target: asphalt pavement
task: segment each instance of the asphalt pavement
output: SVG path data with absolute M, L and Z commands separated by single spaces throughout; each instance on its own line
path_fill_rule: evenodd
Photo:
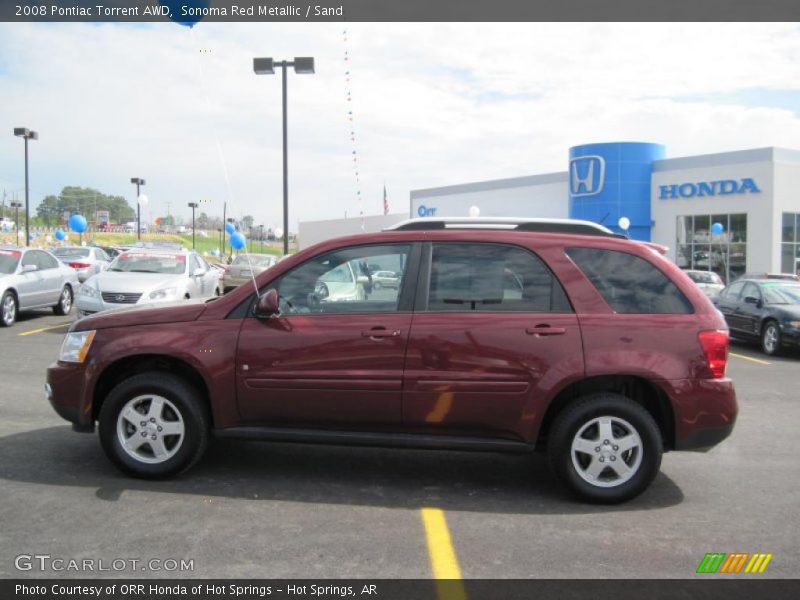
M 753 345 L 734 343 L 728 369 L 737 386 L 741 415 L 731 438 L 708 453 L 667 453 L 659 476 L 647 493 L 622 506 L 600 507 L 579 503 L 563 492 L 550 475 L 543 456 L 311 446 L 261 442 L 215 441 L 203 461 L 179 479 L 155 483 L 126 478 L 103 455 L 96 435 L 78 434 L 56 415 L 43 395 L 46 368 L 55 358 L 69 319 L 41 311 L 23 316 L 14 327 L 0 330 L 0 577 L 83 577 L 90 576 L 316 578 L 429 578 L 435 574 L 469 578 L 675 578 L 708 577 L 694 572 L 707 552 L 761 552 L 774 554 L 762 577 L 797 577 L 800 563 L 800 434 L 800 354 L 768 359 Z M 69 560 L 92 560 L 95 571 L 68 571 Z M 173 570 L 171 561 L 192 563 L 183 570 Z M 23 559 L 46 554 L 49 559 Z

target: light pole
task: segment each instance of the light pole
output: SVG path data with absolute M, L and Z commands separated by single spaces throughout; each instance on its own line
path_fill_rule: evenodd
M 314 57 L 295 57 L 293 61 L 275 61 L 271 58 L 253 58 L 253 71 L 258 75 L 275 73 L 274 66 L 282 68 L 282 97 L 283 147 L 283 224 L 286 234 L 284 238 L 284 255 L 288 254 L 288 164 L 287 121 L 287 68 L 292 66 L 297 74 L 314 74 Z
M 10 207 L 15 209 L 15 218 L 16 240 L 16 245 L 19 246 L 19 210 L 22 206 L 21 202 L 13 201 L 10 203 Z
M 140 196 L 140 186 L 145 185 L 146 181 L 142 178 L 135 177 L 130 179 L 131 183 L 136 185 L 137 222 L 137 239 L 141 240 L 141 223 L 140 214 L 141 208 L 139 200 Z
M 260 226 L 259 224 L 260 234 L 259 236 L 260 240 L 260 251 L 263 255 L 264 245 L 264 226 L 262 223 Z
M 195 210 L 200 204 L 196 202 L 189 202 L 188 205 L 192 210 L 192 249 L 195 250 Z
M 18 127 L 13 130 L 15 136 L 24 138 L 25 170 L 25 234 L 26 246 L 29 246 L 30 237 L 29 230 L 29 171 L 28 148 L 28 141 L 38 139 L 38 133 L 23 127 Z

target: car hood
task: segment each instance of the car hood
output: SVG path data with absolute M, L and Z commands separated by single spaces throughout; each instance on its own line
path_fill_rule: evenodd
M 768 304 L 767 307 L 773 309 L 773 312 L 778 316 L 789 319 L 800 320 L 800 304 Z
M 77 320 L 71 327 L 71 331 L 80 331 L 141 325 L 151 325 L 165 323 L 176 323 L 196 320 L 206 309 L 206 300 L 198 299 L 160 303 L 156 305 L 151 304 L 137 305 L 100 312 Z
M 148 273 L 139 273 L 108 271 L 104 271 L 90 278 L 86 283 L 104 292 L 129 293 L 140 293 L 144 295 L 161 288 L 178 286 L 183 284 L 184 275 Z

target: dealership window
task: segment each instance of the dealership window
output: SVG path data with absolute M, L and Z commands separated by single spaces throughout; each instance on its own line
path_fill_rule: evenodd
M 800 213 L 783 213 L 782 218 L 781 270 L 783 273 L 797 273 L 800 259 Z
M 710 214 L 708 215 L 689 215 L 677 217 L 677 229 L 676 262 L 682 269 L 704 270 L 716 272 L 727 283 L 744 274 L 746 265 L 747 214 Z M 711 230 L 714 223 L 720 223 L 723 227 L 722 233 L 714 234 Z

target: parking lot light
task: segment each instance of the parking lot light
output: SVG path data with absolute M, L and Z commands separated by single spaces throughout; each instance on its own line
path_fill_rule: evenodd
M 131 183 L 136 185 L 137 211 L 137 239 L 141 240 L 141 220 L 140 216 L 141 208 L 141 203 L 139 202 L 140 196 L 140 186 L 145 185 L 146 181 L 142 178 L 135 177 L 130 179 Z
M 25 127 L 17 127 L 13 130 L 15 136 L 24 138 L 25 190 L 25 236 L 26 246 L 30 246 L 29 217 L 29 170 L 28 147 L 28 140 L 38 140 L 38 133 Z M 18 237 L 17 235 L 17 246 L 18 244 Z
M 288 234 L 289 229 L 288 220 L 288 158 L 287 127 L 287 68 L 292 66 L 297 74 L 315 74 L 314 57 L 295 57 L 293 61 L 275 61 L 270 57 L 253 59 L 253 68 L 256 75 L 275 74 L 275 66 L 282 68 L 282 109 L 283 137 L 283 228 L 287 233 L 284 239 L 284 255 L 288 255 Z

